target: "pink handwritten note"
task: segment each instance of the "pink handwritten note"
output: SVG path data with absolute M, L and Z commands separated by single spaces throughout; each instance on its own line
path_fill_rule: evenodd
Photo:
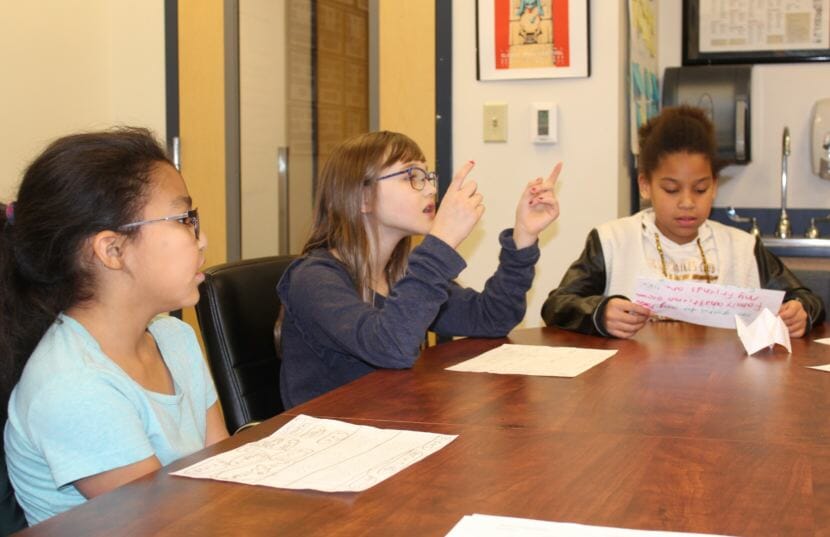
M 632 301 L 648 308 L 656 315 L 691 323 L 723 328 L 736 328 L 735 315 L 739 317 L 746 323 L 752 323 L 765 307 L 777 315 L 784 297 L 784 291 L 748 288 L 684 281 L 660 280 L 644 278 L 638 278 L 634 296 Z

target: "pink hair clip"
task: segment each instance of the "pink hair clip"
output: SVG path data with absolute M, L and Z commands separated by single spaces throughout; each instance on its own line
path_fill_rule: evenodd
M 14 224 L 14 212 L 15 202 L 12 202 L 5 206 L 5 215 L 6 219 L 9 224 Z

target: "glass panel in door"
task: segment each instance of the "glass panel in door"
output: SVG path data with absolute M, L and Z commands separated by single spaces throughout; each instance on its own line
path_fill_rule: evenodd
M 316 173 L 333 146 L 351 135 L 367 131 L 369 122 L 368 98 L 368 8 L 366 0 L 239 0 L 240 158 L 241 180 L 241 250 L 243 259 L 285 253 L 299 253 L 310 230 Z

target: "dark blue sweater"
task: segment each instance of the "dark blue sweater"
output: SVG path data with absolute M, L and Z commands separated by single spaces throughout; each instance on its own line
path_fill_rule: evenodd
M 282 333 L 281 397 L 286 408 L 291 408 L 380 368 L 402 369 L 411 367 L 417 358 L 427 329 L 449 336 L 502 337 L 520 322 L 526 310 L 525 294 L 530 289 L 539 252 L 537 244 L 517 251 L 510 229 L 500 234 L 501 251 L 498 270 L 487 280 L 483 293 L 462 287 L 452 281 L 467 264 L 451 246 L 430 235 L 410 253 L 406 274 L 392 288 L 388 297 L 376 296 L 373 304 L 363 302 L 344 266 L 325 249 L 318 249 L 297 260 L 288 268 L 276 288 L 285 310 Z

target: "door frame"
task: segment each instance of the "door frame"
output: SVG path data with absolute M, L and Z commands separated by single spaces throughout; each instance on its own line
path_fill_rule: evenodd
M 220 0 L 224 11 L 224 102 L 225 134 L 224 138 L 225 164 L 225 200 L 226 262 L 241 259 L 241 215 L 239 79 L 239 0 Z M 445 0 L 435 0 L 435 167 L 439 177 L 439 198 L 445 192 L 453 174 L 452 145 L 452 3 Z M 181 125 L 179 38 L 179 0 L 164 0 L 165 21 L 166 137 L 171 156 L 173 139 L 180 139 Z M 378 69 L 378 27 L 377 6 L 380 0 L 370 0 L 370 84 L 370 130 L 378 129 L 379 78 Z M 312 7 L 316 4 L 311 0 Z

